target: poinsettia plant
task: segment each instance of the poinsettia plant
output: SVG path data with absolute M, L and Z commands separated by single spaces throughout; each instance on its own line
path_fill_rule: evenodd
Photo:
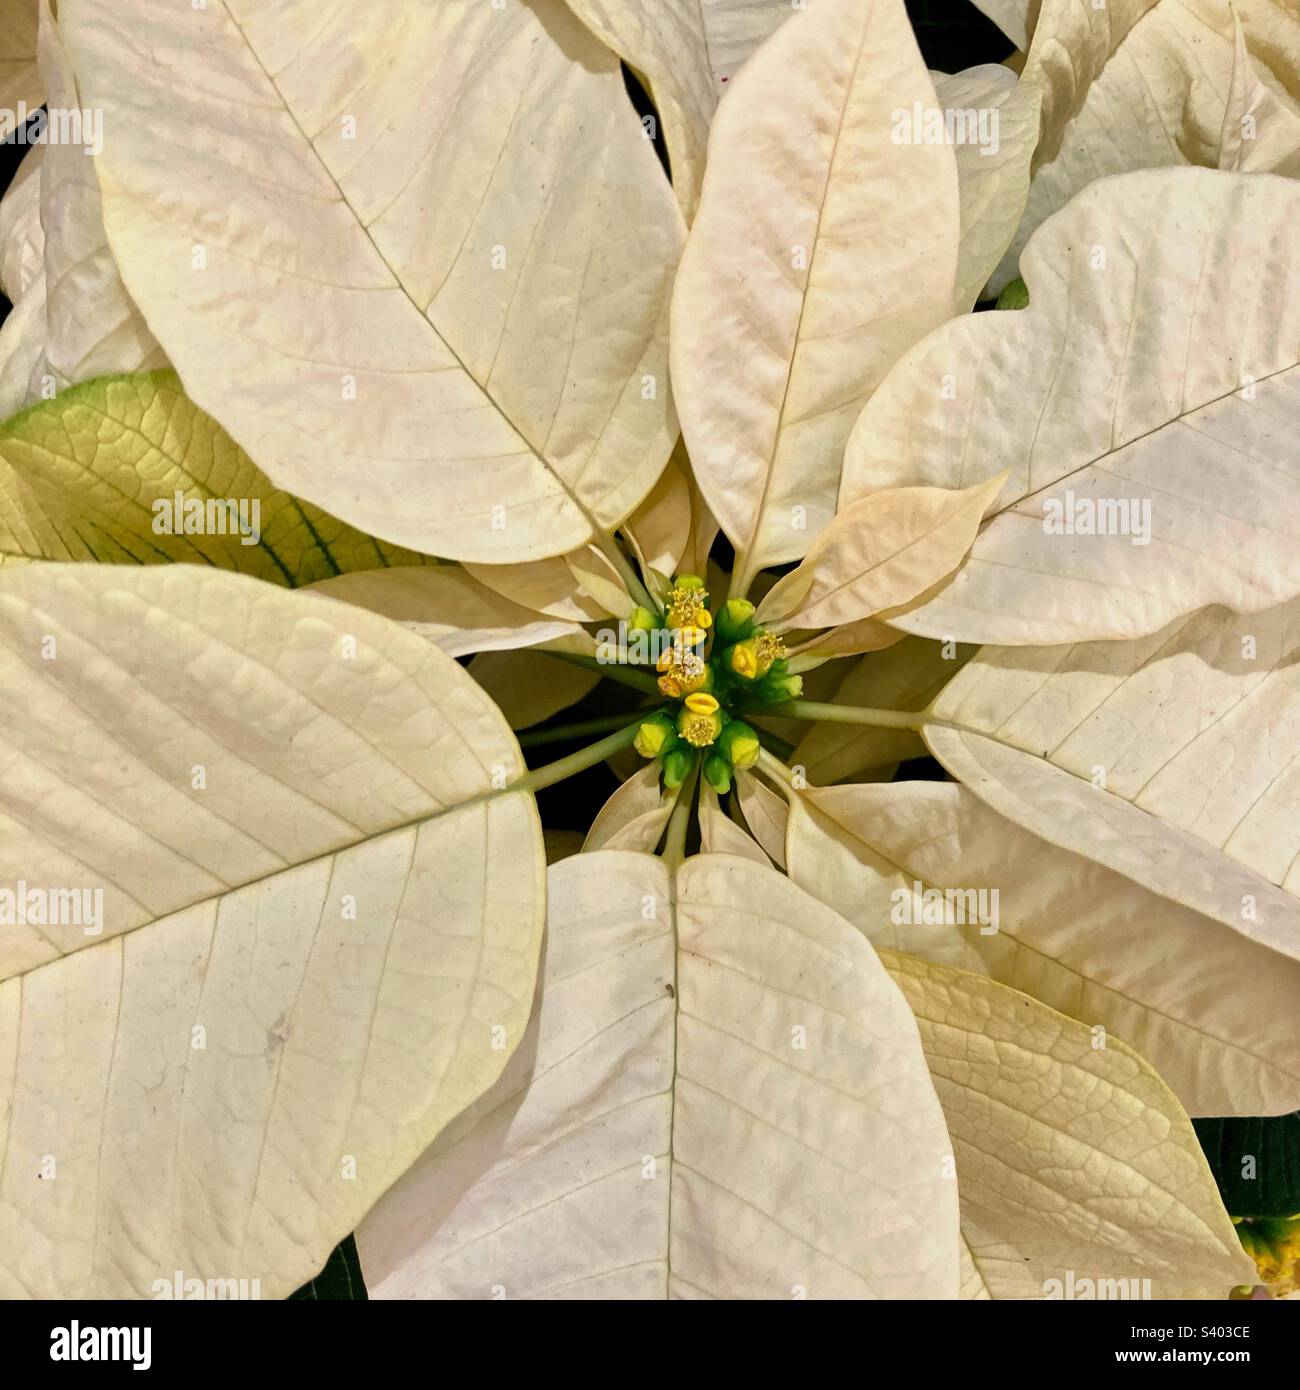
M 37 144 L 0 208 L 0 282 L 15 304 L 0 339 L 0 633 L 7 726 L 0 797 L 0 1295 L 154 1297 L 254 1280 L 263 1297 L 291 1294 L 352 1231 L 371 1297 L 1225 1298 L 1235 1289 L 1292 1290 L 1300 1203 L 1270 1119 L 1300 1110 L 1300 544 L 1300 19 L 1286 0 L 989 3 L 1017 54 L 952 75 L 928 71 L 901 0 L 396 0 L 370 5 L 11 0 L 0 11 L 32 44 L 12 83 L 53 112 L 103 115 L 102 142 Z M 600 766 L 621 782 L 576 843 L 539 817 L 538 793 Z M 1217 1123 L 1211 1170 L 1191 1117 Z

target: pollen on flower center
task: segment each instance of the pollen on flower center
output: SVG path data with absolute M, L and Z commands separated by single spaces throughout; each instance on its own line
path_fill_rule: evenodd
M 661 673 L 657 683 L 661 692 L 670 698 L 680 698 L 700 690 L 708 680 L 708 668 L 703 656 L 696 650 L 694 644 L 683 640 L 684 634 L 678 634 L 672 645 L 661 654 L 655 666 Z
M 709 591 L 700 587 L 684 586 L 679 583 L 669 594 L 667 604 L 667 623 L 673 629 L 694 628 L 706 629 L 712 625 L 712 615 L 708 608 Z
M 714 741 L 716 730 L 714 718 L 710 716 L 689 714 L 679 722 L 679 730 L 683 738 L 694 747 L 707 747 Z
M 756 639 L 756 653 L 758 658 L 759 674 L 765 674 L 775 662 L 785 658 L 787 654 L 785 645 L 781 637 L 770 633 L 762 633 Z

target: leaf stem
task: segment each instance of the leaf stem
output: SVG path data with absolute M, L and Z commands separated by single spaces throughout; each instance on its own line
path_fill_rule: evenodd
M 584 771 L 632 744 L 643 715 L 638 715 L 625 727 L 563 758 L 531 770 L 511 785 L 510 790 L 535 792 Z
M 758 769 L 764 772 L 770 777 L 781 784 L 783 790 L 787 792 L 795 790 L 792 771 L 786 764 L 765 749 L 760 749 L 757 765 Z
M 645 672 L 634 670 L 618 663 L 602 662 L 595 658 L 567 652 L 547 650 L 545 654 L 595 672 L 614 681 L 645 692 L 660 694 L 656 678 Z
M 630 718 L 638 722 L 654 712 L 657 707 L 647 706 L 639 711 L 622 711 L 612 714 L 530 732 L 526 732 L 517 736 L 521 747 L 525 748 L 565 741 L 569 739 L 624 728 Z
M 624 554 L 615 538 L 602 530 L 596 534 L 595 545 L 608 560 L 623 581 L 629 595 L 639 604 L 656 614 L 661 612 L 660 606 L 649 593 L 633 567 Z
M 743 599 L 747 597 L 748 591 L 757 576 L 758 571 L 750 569 L 748 547 L 744 552 L 736 554 L 728 584 L 724 602 L 732 598 Z
M 913 712 L 841 705 L 801 700 L 793 700 L 763 707 L 763 712 L 798 719 L 866 725 L 875 727 L 920 730 L 928 722 L 925 711 Z
M 686 838 L 694 792 L 700 769 L 700 758 L 698 754 L 694 759 L 690 770 L 680 787 L 667 825 L 662 858 L 671 875 L 684 859 Z

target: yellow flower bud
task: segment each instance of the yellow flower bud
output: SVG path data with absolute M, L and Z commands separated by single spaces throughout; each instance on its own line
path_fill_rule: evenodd
M 737 768 L 743 769 L 751 767 L 757 762 L 761 745 L 754 729 L 742 721 L 732 719 L 725 727 L 718 739 L 718 749 Z
M 634 742 L 635 750 L 643 757 L 648 759 L 657 758 L 674 735 L 671 723 L 665 716 L 657 715 L 644 721 L 639 725 Z
M 716 698 L 706 693 L 692 693 L 685 698 L 685 706 L 694 713 L 707 715 L 716 712 L 719 708 L 719 703 Z
M 657 682 L 660 691 L 670 698 L 677 698 L 701 689 L 709 683 L 710 675 L 709 668 L 701 655 L 693 648 L 692 644 L 677 640 L 658 657 L 656 667 L 662 674 Z M 699 629 L 687 630 L 699 632 L 702 640 L 703 634 Z
M 682 738 L 694 747 L 700 748 L 710 746 L 717 737 L 722 727 L 722 719 L 716 708 L 710 712 L 699 712 L 684 707 L 678 716 L 677 729 Z
M 667 623 L 674 628 L 700 628 L 710 626 L 712 619 L 707 607 L 709 593 L 697 582 L 693 585 L 687 585 L 680 580 L 667 597 Z
M 758 660 L 754 639 L 749 639 L 743 642 L 738 643 L 731 649 L 729 661 L 732 670 L 743 679 L 750 680 L 755 679 L 759 673 Z

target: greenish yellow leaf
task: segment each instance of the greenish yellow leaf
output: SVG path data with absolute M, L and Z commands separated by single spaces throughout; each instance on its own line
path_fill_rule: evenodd
M 1137 1054 L 1113 1038 L 1100 1049 L 1089 1029 L 994 981 L 887 951 L 881 957 L 912 1008 L 954 1146 L 961 1199 L 962 1234 L 976 1271 L 990 1297 L 1003 1299 L 1094 1298 L 1225 1299 L 1234 1286 L 1253 1282 L 1253 1265 L 1240 1246 L 1187 1116 L 1163 1082 Z M 965 1261 L 965 1293 L 975 1295 Z
M 366 535 L 276 488 L 216 422 L 187 398 L 173 372 L 159 372 L 103 378 L 79 385 L 0 424 L 0 563 L 43 560 L 143 564 L 175 562 L 205 563 L 293 588 L 353 570 L 428 564 L 427 558 Z

